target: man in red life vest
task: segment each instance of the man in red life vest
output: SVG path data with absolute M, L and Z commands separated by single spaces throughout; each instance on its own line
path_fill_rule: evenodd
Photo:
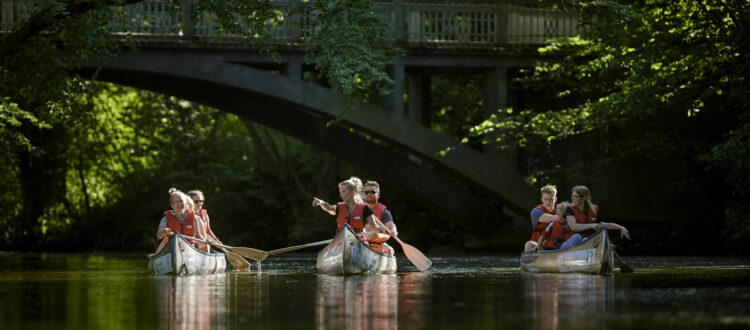
M 546 229 L 550 222 L 558 218 L 557 214 L 556 197 L 557 191 L 555 186 L 551 185 L 546 185 L 541 188 L 541 199 L 542 203 L 531 210 L 530 214 L 532 226 L 532 234 L 530 240 L 525 243 L 525 251 L 535 250 L 538 246 L 538 240 L 544 230 Z
M 559 205 L 556 210 L 559 218 L 548 223 L 546 227 L 542 232 L 537 242 L 538 250 L 547 250 L 560 249 L 562 244 L 564 241 L 564 230 L 566 219 L 562 216 L 569 204 L 564 202 Z
M 397 229 L 390 212 L 385 205 L 379 203 L 380 192 L 379 185 L 376 181 L 367 181 L 364 185 L 363 191 L 365 195 L 365 201 L 367 204 L 372 209 L 375 216 L 397 237 Z M 385 243 L 391 236 L 381 234 L 374 237 L 367 237 L 371 247 L 376 250 L 393 255 L 394 252 L 392 247 Z

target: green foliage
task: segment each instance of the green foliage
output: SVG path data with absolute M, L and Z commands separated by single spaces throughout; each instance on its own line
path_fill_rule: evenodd
M 74 73 L 82 61 L 103 61 L 119 51 L 118 44 L 122 40 L 110 33 L 111 22 L 121 18 L 113 7 L 140 2 L 135 0 L 78 1 L 70 0 L 45 0 L 29 3 L 17 2 L 13 5 L 30 5 L 30 16 L 8 33 L 0 35 L 0 145 L 2 151 L 0 180 L 5 184 L 0 210 L 3 234 L 0 240 L 7 246 L 26 249 L 58 239 L 76 237 L 79 247 L 89 243 L 98 248 L 122 247 L 133 242 L 147 242 L 154 234 L 142 221 L 151 221 L 153 209 L 166 208 L 166 204 L 148 204 L 141 208 L 131 207 L 143 200 L 157 200 L 172 185 L 187 189 L 196 186 L 236 204 L 263 205 L 279 202 L 273 191 L 258 195 L 254 158 L 244 122 L 182 101 L 111 86 L 87 83 Z M 311 57 L 334 89 L 352 97 L 382 93 L 391 83 L 383 70 L 394 54 L 382 21 L 368 1 L 316 2 L 320 15 L 309 37 Z M 269 1 L 227 1 L 199 0 L 192 5 L 193 20 L 203 9 L 213 13 L 221 36 L 236 36 L 266 52 L 274 51 L 270 30 L 287 18 Z M 98 219 L 111 219 L 114 214 L 128 214 L 136 219 L 136 226 L 122 226 L 117 222 L 111 227 L 123 234 L 112 240 L 86 234 L 106 232 L 109 224 Z M 213 181 L 202 182 L 198 171 L 209 171 Z M 269 229 L 278 214 L 262 216 Z M 178 11 L 183 2 L 174 0 L 173 7 Z M 248 217 L 238 211 L 227 216 Z M 222 182 L 223 186 L 213 186 L 212 182 Z M 265 237 L 259 227 L 257 237 Z M 135 190 L 144 196 L 133 196 Z
M 394 40 L 381 14 L 377 13 L 374 8 L 374 2 L 369 0 L 322 0 L 313 2 L 311 10 L 315 13 L 312 24 L 316 31 L 304 41 L 309 53 L 308 61 L 314 62 L 321 76 L 325 76 L 331 88 L 344 94 L 361 99 L 373 89 L 379 94 L 390 93 L 393 82 L 384 71 L 386 67 L 401 50 L 394 47 Z
M 716 171 L 705 171 L 706 166 L 724 171 L 726 184 L 711 199 L 719 203 L 726 199 L 729 230 L 735 239 L 749 235 L 746 216 L 740 220 L 738 215 L 748 213 L 736 208 L 747 189 L 749 168 L 745 155 L 750 94 L 747 44 L 750 39 L 750 2 L 713 0 L 693 1 L 583 1 L 576 4 L 584 14 L 584 32 L 578 37 L 551 40 L 539 52 L 545 55 L 564 56 L 564 60 L 541 63 L 521 82 L 528 88 L 540 90 L 558 89 L 559 103 L 568 105 L 562 109 L 512 111 L 496 116 L 472 129 L 471 135 L 489 137 L 489 131 L 500 132 L 500 146 L 551 146 L 552 142 L 596 131 L 605 136 L 606 146 L 597 153 L 597 161 L 582 163 L 578 171 L 602 170 L 602 163 L 609 164 L 603 175 L 614 175 L 630 164 L 641 164 L 670 173 L 661 189 L 665 192 L 685 188 L 684 194 L 714 187 L 712 181 Z M 569 175 L 574 171 L 561 171 L 561 175 Z

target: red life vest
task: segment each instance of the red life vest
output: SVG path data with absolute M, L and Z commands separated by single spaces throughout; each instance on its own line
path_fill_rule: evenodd
M 365 227 L 365 219 L 363 219 L 363 212 L 365 205 L 363 204 L 356 204 L 353 211 L 350 215 L 348 211 L 348 206 L 344 202 L 340 203 L 337 203 L 337 218 L 338 228 L 336 229 L 341 229 L 345 224 L 349 224 L 353 228 L 357 234 L 361 233 Z
M 532 228 L 532 234 L 530 240 L 536 242 L 537 242 L 542 233 L 547 227 L 549 224 L 549 222 L 545 223 L 541 222 L 538 222 L 537 225 Z M 541 204 L 537 206 L 534 208 L 542 211 L 546 214 L 557 215 L 557 204 L 554 204 L 554 207 L 552 213 L 548 212 L 546 208 Z
M 191 210 L 187 210 L 186 214 L 182 224 L 181 224 L 176 216 L 170 211 L 166 211 L 164 214 L 167 220 L 167 223 L 171 231 L 187 236 L 191 236 L 195 237 L 196 232 L 195 227 L 195 213 Z M 191 241 L 191 245 L 192 244 L 197 247 L 200 247 L 198 242 Z
M 380 244 L 387 241 L 391 236 L 381 235 L 383 236 L 375 236 L 368 238 L 371 247 L 377 251 L 387 253 L 384 249 L 381 248 Z M 386 206 L 378 202 L 373 210 L 374 215 L 380 220 L 382 220 L 382 213 L 386 210 Z
M 372 209 L 374 214 L 378 219 L 382 220 L 382 213 L 386 210 L 386 206 L 380 203 L 377 203 L 375 207 Z
M 567 207 L 572 210 L 574 214 L 575 221 L 579 224 L 586 224 L 597 223 L 598 205 L 593 205 L 586 215 L 580 210 L 571 204 Z M 575 232 L 570 229 L 566 222 L 564 229 L 565 240 L 567 240 L 576 233 L 580 234 L 582 238 L 588 237 L 595 233 L 594 229 L 589 229 L 579 232 Z
M 555 249 L 559 249 L 562 243 L 564 242 L 563 225 L 556 220 L 551 221 L 548 225 L 542 232 L 541 236 L 545 238 L 542 244 L 542 247 L 547 250 Z
M 215 235 L 210 229 L 209 218 L 206 209 L 201 209 L 201 217 L 203 220 L 203 231 L 205 235 L 218 240 Z

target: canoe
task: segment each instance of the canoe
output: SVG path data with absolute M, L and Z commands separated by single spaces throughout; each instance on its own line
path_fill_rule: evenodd
M 607 231 L 603 229 L 597 232 L 584 242 L 578 246 L 570 247 L 564 250 L 549 250 L 534 252 L 522 252 L 520 260 L 521 270 L 526 272 L 541 273 L 574 273 L 597 274 L 608 274 L 612 272 L 614 263 L 612 250 Z
M 178 275 L 209 274 L 221 273 L 225 272 L 227 265 L 224 253 L 207 253 L 196 248 L 187 240 L 180 235 L 176 234 L 171 236 L 166 246 L 149 259 L 148 269 L 155 274 L 174 274 Z
M 368 274 L 374 273 L 385 274 L 391 274 L 395 273 L 397 268 L 395 256 L 389 255 L 375 250 L 360 240 L 353 229 L 348 225 L 345 226 L 339 230 L 331 243 L 318 253 L 317 260 L 317 266 L 318 272 L 322 274 L 335 275 Z

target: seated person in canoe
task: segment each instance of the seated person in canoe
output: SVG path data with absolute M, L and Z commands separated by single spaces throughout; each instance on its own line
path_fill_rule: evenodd
M 571 195 L 571 203 L 565 210 L 563 215 L 567 221 L 564 230 L 565 241 L 560 248 L 563 249 L 580 244 L 599 229 L 602 228 L 619 230 L 622 236 L 630 239 L 628 230 L 624 227 L 614 223 L 608 223 L 602 222 L 598 212 L 598 206 L 592 203 L 591 195 L 589 189 L 584 186 L 580 185 L 572 188 Z
M 380 219 L 383 225 L 387 227 L 394 236 L 398 235 L 397 229 L 390 212 L 384 204 L 379 203 L 380 193 L 379 183 L 375 181 L 367 181 L 364 185 L 364 199 L 367 205 L 372 209 L 375 216 Z M 393 255 L 395 250 L 385 242 L 391 237 L 388 235 L 384 235 L 381 237 L 375 237 L 369 241 L 369 245 L 374 249 L 378 251 Z
M 347 223 L 354 229 L 357 234 L 365 232 L 369 235 L 359 237 L 364 242 L 368 242 L 371 240 L 378 240 L 385 235 L 386 230 L 375 223 L 373 210 L 364 202 L 362 195 L 363 186 L 361 180 L 356 176 L 339 183 L 339 191 L 342 202 L 332 205 L 314 196 L 312 204 L 315 207 L 319 206 L 325 211 L 332 215 L 337 216 L 338 231 Z
M 188 192 L 188 194 L 192 201 L 194 206 L 193 210 L 203 221 L 205 225 L 205 233 L 208 240 L 219 244 L 223 244 L 217 237 L 213 232 L 210 225 L 210 220 L 206 209 L 202 207 L 206 204 L 205 203 L 204 194 L 199 190 L 192 190 Z
M 537 243 L 542 233 L 550 223 L 558 218 L 556 203 L 557 197 L 556 198 L 557 191 L 555 186 L 551 185 L 546 185 L 541 188 L 541 204 L 532 209 L 530 213 L 532 228 L 532 232 L 530 240 L 526 242 L 524 250 L 529 251 L 534 250 L 538 247 Z
M 169 189 L 170 198 L 170 202 L 172 209 L 165 212 L 158 227 L 156 235 L 158 239 L 163 239 L 162 243 L 157 251 L 166 243 L 168 236 L 172 236 L 174 232 L 187 236 L 205 239 L 205 225 L 200 217 L 196 215 L 193 209 L 192 199 L 182 192 L 174 188 Z M 206 244 L 195 241 L 190 242 L 198 248 L 209 253 L 209 248 Z
M 566 222 L 566 218 L 562 216 L 569 204 L 566 201 L 557 206 L 556 213 L 558 218 L 548 223 L 546 227 L 542 232 L 533 251 L 536 250 L 540 251 L 545 250 L 552 250 L 559 249 L 564 241 L 564 237 L 563 233 Z

